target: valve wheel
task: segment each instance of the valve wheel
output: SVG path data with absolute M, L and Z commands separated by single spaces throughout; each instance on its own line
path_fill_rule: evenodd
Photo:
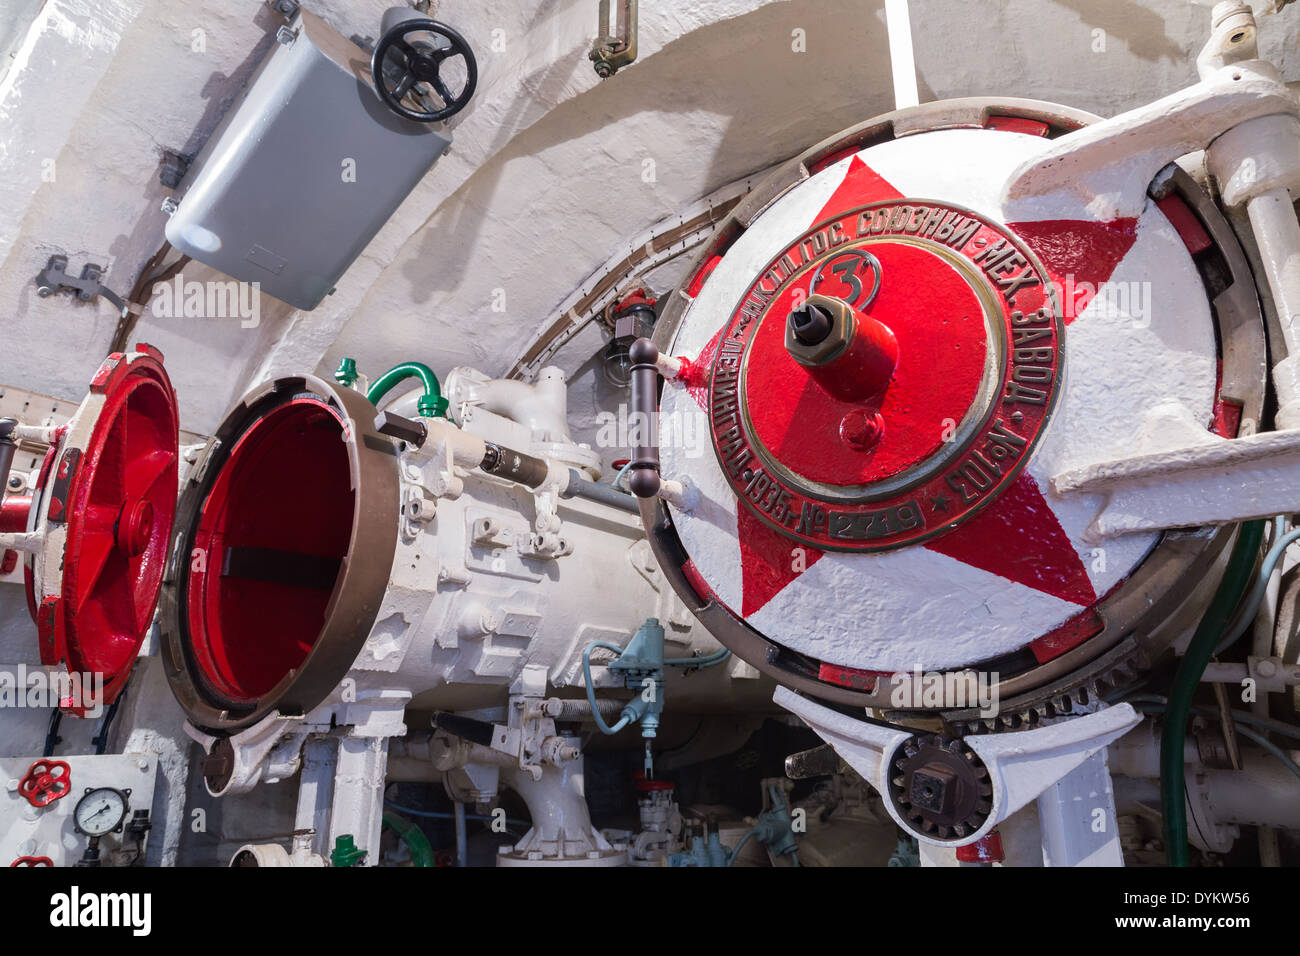
M 19 784 L 19 794 L 33 806 L 42 808 L 67 795 L 71 789 L 70 767 L 67 762 L 42 759 L 33 763 Z
M 54 864 L 51 858 L 46 856 L 20 856 L 10 864 L 10 868 L 49 867 L 53 867 Z
M 477 62 L 467 41 L 451 27 L 431 19 L 412 19 L 399 23 L 386 32 L 375 47 L 371 62 L 371 73 L 376 90 L 387 107 L 396 114 L 416 122 L 431 123 L 444 120 L 458 113 L 467 105 L 475 90 L 477 82 Z M 464 57 L 466 74 L 465 86 L 454 95 L 441 74 L 443 63 L 456 57 Z M 422 93 L 429 87 L 443 103 L 443 108 L 431 111 L 413 109 L 402 102 L 413 92 Z M 406 39 L 413 34 L 432 34 L 433 38 Z M 447 45 L 440 45 L 439 39 L 446 41 Z

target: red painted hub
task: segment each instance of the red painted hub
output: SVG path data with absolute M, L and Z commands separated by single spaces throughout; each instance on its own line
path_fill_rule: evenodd
M 811 228 L 776 257 L 749 288 L 716 345 L 708 399 L 715 449 L 734 490 L 750 511 L 783 535 L 823 550 L 879 551 L 914 543 L 947 531 L 996 498 L 1023 468 L 1053 405 L 1059 380 L 1061 331 L 1059 312 L 1042 268 L 1013 234 L 967 210 L 932 202 L 895 200 L 852 209 Z M 790 339 L 804 318 L 790 313 L 827 300 L 850 316 L 840 327 L 851 330 L 815 362 Z
M 349 544 L 356 505 L 346 442 L 351 434 L 336 411 L 317 398 L 304 396 L 279 406 L 257 420 L 238 438 L 200 509 L 186 589 L 190 649 L 198 669 L 213 690 L 234 702 L 249 702 L 263 697 L 304 662 L 319 636 Z
M 897 359 L 887 384 L 872 401 L 847 401 L 819 386 L 814 371 L 797 363 L 784 348 L 784 323 L 796 296 L 804 294 L 808 277 L 789 283 L 773 300 L 754 336 L 747 363 L 744 392 L 756 439 L 791 471 L 810 481 L 839 485 L 867 484 L 906 471 L 936 451 L 971 406 L 984 376 L 987 339 L 982 305 L 968 282 L 933 252 L 900 243 L 872 243 L 884 281 L 866 316 L 893 334 Z M 844 417 L 878 413 L 884 429 L 879 441 L 860 449 L 838 435 Z M 852 293 L 838 277 L 823 273 L 816 291 L 830 296 Z M 827 262 L 855 262 L 851 254 Z
M 125 685 L 156 606 L 177 497 L 178 414 L 174 392 L 157 350 L 142 344 L 135 353 L 110 355 L 91 382 L 91 394 L 71 426 L 49 473 L 42 467 L 42 501 L 49 534 L 61 524 L 67 527 L 58 592 L 46 587 L 36 611 L 43 664 L 65 664 L 74 675 L 103 675 L 103 704 L 113 701 Z M 71 713 L 82 714 L 84 701 L 72 701 L 64 706 Z M 84 422 L 93 421 L 87 436 Z
M 117 520 L 117 548 L 128 557 L 137 557 L 145 551 L 152 536 L 154 517 L 153 504 L 147 499 L 136 499 L 124 504 Z

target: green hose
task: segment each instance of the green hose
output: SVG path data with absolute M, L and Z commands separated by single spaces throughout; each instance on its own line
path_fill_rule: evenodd
M 1205 669 L 1246 590 L 1250 583 L 1263 536 L 1265 521 L 1255 520 L 1242 524 L 1221 582 L 1209 607 L 1199 624 L 1178 666 L 1170 693 L 1162 733 L 1160 758 L 1163 824 L 1167 864 L 1184 868 L 1189 865 L 1187 833 L 1184 745 L 1191 702 Z
M 383 826 L 393 832 L 406 843 L 416 867 L 434 867 L 435 863 L 434 853 L 423 831 L 415 824 L 391 812 L 384 812 L 382 819 Z
M 381 375 L 370 387 L 366 394 L 367 399 L 373 404 L 377 406 L 384 396 L 399 383 L 410 378 L 418 378 L 424 388 L 424 393 L 418 400 L 417 408 L 420 415 L 424 417 L 444 417 L 449 404 L 447 399 L 442 397 L 440 384 L 435 374 L 426 364 L 415 362 L 406 362 L 396 366 Z

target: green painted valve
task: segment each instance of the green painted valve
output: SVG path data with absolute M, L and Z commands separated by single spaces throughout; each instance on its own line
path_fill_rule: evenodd
M 350 834 L 343 834 L 337 837 L 335 845 L 330 856 L 331 865 L 335 867 L 352 867 L 360 865 L 366 855 L 366 851 L 358 848 L 355 844 L 354 836 Z

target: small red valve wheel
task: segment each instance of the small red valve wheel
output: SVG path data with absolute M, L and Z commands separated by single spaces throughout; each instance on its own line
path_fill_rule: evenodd
M 43 856 L 21 856 L 13 861 L 9 868 L 49 867 L 53 867 L 54 864 L 50 857 Z
M 70 767 L 66 762 L 42 759 L 33 763 L 19 784 L 19 793 L 34 807 L 44 807 L 68 794 L 71 789 Z

